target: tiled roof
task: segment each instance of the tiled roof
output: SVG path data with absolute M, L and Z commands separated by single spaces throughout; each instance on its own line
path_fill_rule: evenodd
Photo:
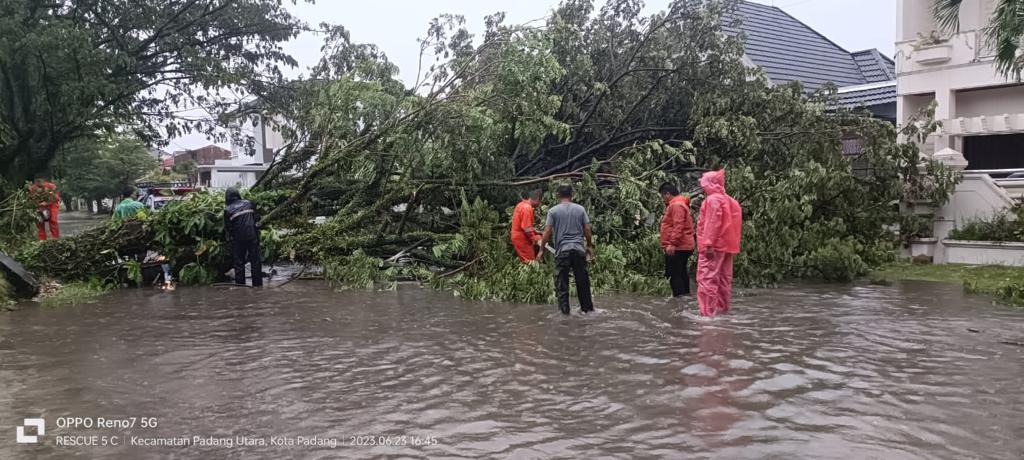
M 896 102 L 896 82 L 893 81 L 842 88 L 839 91 L 839 105 L 843 107 L 852 108 L 863 106 L 872 106 Z
M 876 50 L 872 50 L 850 53 L 779 8 L 746 1 L 740 1 L 732 17 L 726 17 L 725 28 L 728 33 L 743 33 L 745 37 L 745 54 L 755 64 L 762 67 L 773 84 L 783 84 L 795 81 L 802 82 L 807 90 L 814 91 L 830 81 L 840 87 L 857 85 L 894 79 L 894 63 Z
M 876 49 L 870 49 L 852 53 L 853 58 L 859 67 L 863 76 L 867 83 L 871 83 L 894 80 L 896 76 L 895 73 L 895 65 L 893 60 L 883 55 Z

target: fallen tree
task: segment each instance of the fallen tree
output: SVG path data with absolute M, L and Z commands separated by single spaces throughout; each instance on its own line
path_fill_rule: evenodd
M 322 265 L 324 277 L 337 285 L 362 288 L 415 279 L 473 298 L 543 303 L 552 296 L 550 271 L 544 265 L 520 265 L 508 242 L 508 223 L 519 193 L 536 188 L 546 190 L 545 204 L 554 204 L 553 191 L 560 183 L 573 183 L 578 201 L 589 210 L 596 235 L 597 256 L 592 269 L 595 291 L 666 293 L 656 229 L 663 205 L 655 190 L 665 181 L 693 191 L 703 170 L 726 168 L 728 189 L 744 205 L 744 249 L 736 262 L 737 280 L 746 285 L 768 285 L 790 278 L 847 281 L 892 258 L 899 239 L 892 229 L 903 221 L 898 203 L 912 198 L 943 202 L 956 181 L 953 172 L 921 157 L 914 143 L 899 143 L 893 125 L 835 106 L 834 88 L 808 95 L 797 85 L 769 86 L 760 72 L 743 66 L 741 39 L 722 33 L 722 18 L 731 1 L 676 1 L 665 11 L 643 18 L 639 1 L 613 0 L 596 12 L 590 0 L 564 2 L 542 26 L 505 25 L 500 15 L 489 17 L 483 39 L 477 47 L 457 16 L 434 20 L 421 49 L 424 65 L 414 88 L 403 88 L 391 63 L 372 45 L 353 43 L 343 29 L 333 31 L 325 48 L 328 52 L 311 79 L 295 82 L 267 95 L 265 110 L 290 118 L 290 143 L 257 188 L 264 223 L 291 229 L 277 252 L 299 262 Z M 154 232 L 152 244 L 174 257 L 177 266 L 193 282 L 209 282 L 224 254 L 217 238 L 218 205 L 212 196 L 178 205 L 179 212 L 159 213 L 145 226 Z M 927 116 L 905 128 L 904 138 L 919 140 L 934 127 Z M 862 138 L 863 150 L 846 155 L 842 149 L 842 138 Z M 315 216 L 328 216 L 324 225 L 308 224 Z
M 792 277 L 847 281 L 892 258 L 900 239 L 891 230 L 902 222 L 898 204 L 910 198 L 944 202 L 956 181 L 954 173 L 933 162 L 922 160 L 914 143 L 899 143 L 894 126 L 865 114 L 835 108 L 834 88 L 808 95 L 799 85 L 769 86 L 761 73 L 742 65 L 742 39 L 722 33 L 722 18 L 732 1 L 674 1 L 667 10 L 642 18 L 638 1 L 612 1 L 595 12 L 591 1 L 567 1 L 541 26 L 505 26 L 500 15 L 489 17 L 481 45 L 475 47 L 455 16 L 435 20 L 423 45 L 427 70 L 411 90 L 402 89 L 389 62 L 375 48 L 335 37 L 321 68 L 333 70 L 320 80 L 298 84 L 292 116 L 299 121 L 296 141 L 279 162 L 298 174 L 273 172 L 261 188 L 288 187 L 292 196 L 265 218 L 269 221 L 310 218 L 311 202 L 331 217 L 325 225 L 284 243 L 297 255 L 330 266 L 350 265 L 368 271 L 358 276 L 337 269 L 335 278 L 386 281 L 402 277 L 423 277 L 422 271 L 396 269 L 381 261 L 403 251 L 412 265 L 435 268 L 431 281 L 475 298 L 539 301 L 550 295 L 547 271 L 519 265 L 506 241 L 507 224 L 519 191 L 570 182 L 576 185 L 578 201 L 590 210 L 598 242 L 598 257 L 594 269 L 596 290 L 663 291 L 655 226 L 663 205 L 655 192 L 662 181 L 674 182 L 691 191 L 701 171 L 727 168 L 729 190 L 743 203 L 746 218 L 744 251 L 737 261 L 737 279 L 746 284 L 767 285 Z M 905 127 L 904 138 L 918 141 L 935 127 L 927 115 Z M 842 139 L 862 138 L 863 150 L 844 155 Z

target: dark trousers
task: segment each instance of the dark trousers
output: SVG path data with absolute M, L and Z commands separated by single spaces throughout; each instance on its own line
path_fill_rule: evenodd
M 665 275 L 669 280 L 673 297 L 676 297 L 690 294 L 690 281 L 688 271 L 688 261 L 692 254 L 692 251 L 676 251 L 675 255 L 665 255 Z
M 235 284 L 245 284 L 245 265 L 248 261 L 251 267 L 252 277 L 252 286 L 257 287 L 262 286 L 262 270 L 259 240 L 236 240 L 232 240 L 232 252 L 234 264 L 235 280 Z
M 573 250 L 567 250 L 555 257 L 555 284 L 557 300 L 561 313 L 569 314 L 569 276 L 571 271 L 574 276 L 581 310 L 587 312 L 594 310 L 591 294 L 590 285 L 586 256 L 584 252 Z

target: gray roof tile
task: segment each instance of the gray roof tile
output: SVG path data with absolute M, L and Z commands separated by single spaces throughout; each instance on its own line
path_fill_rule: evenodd
M 742 33 L 745 37 L 745 53 L 752 62 L 762 68 L 774 84 L 783 84 L 795 81 L 802 82 L 807 90 L 814 91 L 830 81 L 840 87 L 892 80 L 895 76 L 893 61 L 875 50 L 868 50 L 850 53 L 779 8 L 741 0 L 734 12 L 727 16 L 724 29 L 729 33 L 735 34 Z
M 864 106 L 871 106 L 894 102 L 896 101 L 896 86 L 894 83 L 889 85 L 879 86 L 872 85 L 862 89 L 857 89 L 841 92 L 839 95 L 839 101 L 838 105 L 842 107 L 853 108 Z

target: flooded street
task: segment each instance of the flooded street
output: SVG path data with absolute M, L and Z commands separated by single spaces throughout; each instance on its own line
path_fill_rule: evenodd
M 450 458 L 872 458 L 901 459 L 1022 458 L 1024 448 L 1024 348 L 999 341 L 1024 341 L 1024 311 L 992 306 L 985 297 L 965 296 L 959 286 L 922 283 L 882 286 L 789 287 L 737 296 L 732 315 L 708 322 L 695 316 L 696 306 L 649 298 L 599 297 L 595 316 L 563 318 L 554 307 L 467 302 L 445 293 L 404 286 L 396 292 L 333 292 L 321 283 L 297 282 L 275 289 L 216 288 L 120 291 L 93 305 L 58 310 L 29 308 L 0 316 L 0 458 L 365 458 L 369 457 Z M 15 444 L 15 427 L 31 416 L 46 419 L 46 431 L 37 444 Z M 58 427 L 60 417 L 137 419 L 134 427 Z M 117 437 L 118 446 L 57 446 L 61 435 Z M 187 438 L 191 445 L 155 447 L 129 445 L 130 438 Z M 198 445 L 192 438 L 241 439 L 241 445 Z M 311 441 L 307 446 L 269 445 L 274 438 Z

